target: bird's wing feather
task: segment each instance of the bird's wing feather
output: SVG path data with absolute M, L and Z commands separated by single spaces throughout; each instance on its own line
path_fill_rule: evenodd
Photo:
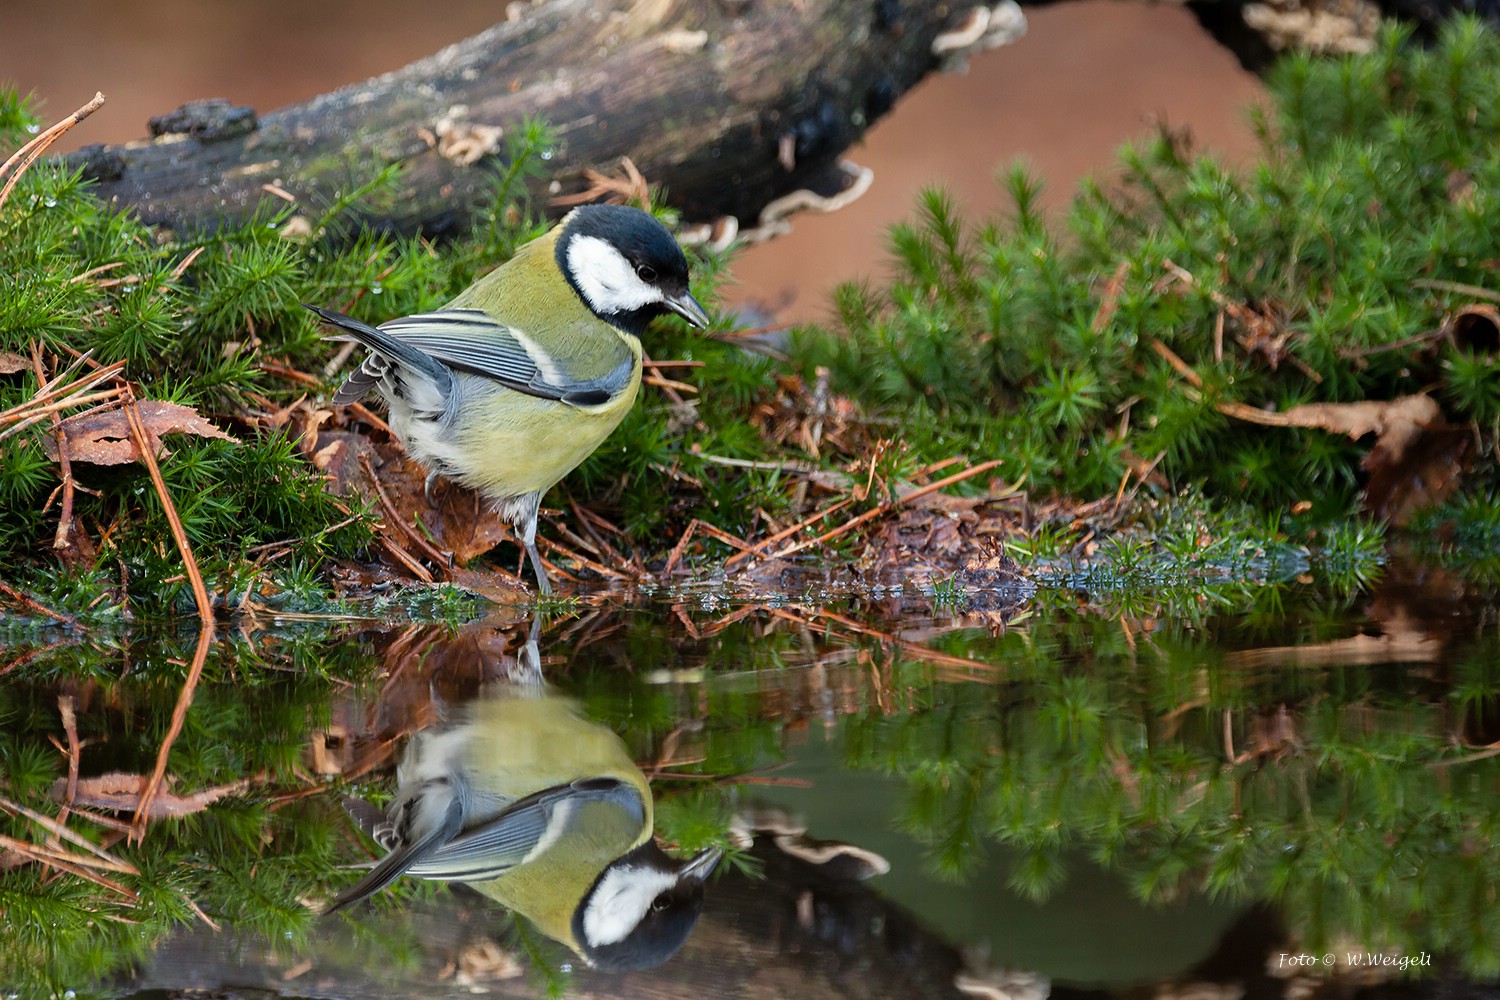
M 393 363 L 428 382 L 442 399 L 450 398 L 453 388 L 453 373 L 445 364 L 418 348 L 404 342 L 375 327 L 341 313 L 306 304 L 309 310 L 340 331 L 344 339 L 351 339 L 371 350 L 372 354 L 340 387 L 333 399 L 334 405 L 345 405 L 362 397 L 381 380 Z
M 464 812 L 462 803 L 455 795 L 448 804 L 441 823 L 435 825 L 423 836 L 392 851 L 353 886 L 339 894 L 324 913 L 332 913 L 380 891 L 401 875 L 418 867 L 423 858 L 441 849 L 442 845 L 452 840 L 461 828 Z M 361 823 L 365 817 L 356 817 Z
M 496 380 L 511 388 L 530 395 L 581 406 L 598 405 L 611 400 L 629 384 L 634 368 L 634 356 L 624 342 L 611 337 L 612 354 L 606 354 L 602 373 L 585 374 L 577 370 L 577 359 L 553 355 L 521 330 L 501 322 L 479 309 L 447 309 L 395 319 L 382 325 L 381 330 L 405 344 L 458 369 L 469 371 Z
M 632 811 L 637 822 L 644 822 L 644 807 L 638 790 L 627 783 L 611 778 L 591 778 L 544 790 L 517 801 L 493 819 L 464 831 L 417 864 L 409 867 L 409 873 L 416 876 L 454 881 L 478 882 L 496 878 L 522 862 L 551 835 L 557 835 L 556 823 L 566 822 L 565 806 L 586 801 L 604 801 Z

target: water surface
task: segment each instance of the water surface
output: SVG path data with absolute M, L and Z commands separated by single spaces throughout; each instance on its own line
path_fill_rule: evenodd
M 1497 605 L 1430 570 L 1343 596 L 1306 582 L 1128 597 L 1055 590 L 988 596 L 977 613 L 911 591 L 864 597 L 804 595 L 761 603 L 718 591 L 612 598 L 543 620 L 538 643 L 546 683 L 616 735 L 655 794 L 655 833 L 675 853 L 720 843 L 730 852 L 707 888 L 702 916 L 680 954 L 654 970 L 607 977 L 482 894 L 408 878 L 349 912 L 321 919 L 316 913 L 360 875 L 343 867 L 381 854 L 339 807 L 347 792 L 385 801 L 403 747 L 485 690 L 514 679 L 530 619 L 508 608 L 462 625 L 399 625 L 320 619 L 245 622 L 219 634 L 167 758 L 167 779 L 139 844 L 125 834 L 178 706 L 196 635 L 158 630 L 84 634 L 11 625 L 0 684 L 5 803 L 62 822 L 101 849 L 98 857 L 35 820 L 9 819 L 0 882 L 0 977 L 21 997 L 71 989 L 79 996 L 406 996 L 994 996 L 1186 994 L 1214 998 L 1434 991 L 1493 979 L 1499 967 Z

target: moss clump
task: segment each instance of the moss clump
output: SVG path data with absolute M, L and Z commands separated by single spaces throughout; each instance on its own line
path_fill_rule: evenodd
M 1040 490 L 1087 498 L 1113 493 L 1148 465 L 1172 484 L 1200 486 L 1207 498 L 1246 500 L 1268 511 L 1310 501 L 1312 517 L 1339 517 L 1359 501 L 1368 446 L 1322 429 L 1257 427 L 1225 413 L 1235 405 L 1283 411 L 1298 404 L 1384 401 L 1426 392 L 1480 444 L 1468 458 L 1478 485 L 1493 484 L 1500 392 L 1498 345 L 1452 336 L 1444 318 L 1468 301 L 1494 301 L 1494 269 L 1500 257 L 1500 165 L 1493 153 L 1500 130 L 1500 37 L 1475 20 L 1454 20 L 1431 49 L 1414 46 L 1405 28 L 1388 25 L 1372 55 L 1332 60 L 1290 55 L 1268 79 L 1274 106 L 1256 120 L 1264 151 L 1258 161 L 1237 169 L 1189 152 L 1169 133 L 1123 153 L 1120 185 L 1087 184 L 1071 204 L 1064 233 L 1053 231 L 1038 208 L 1038 183 L 1018 168 L 1005 176 L 1014 206 L 1010 218 L 976 225 L 941 191 L 927 192 L 915 219 L 890 233 L 898 275 L 887 288 L 849 284 L 838 292 L 839 330 L 802 330 L 798 354 L 806 366 L 831 365 L 839 388 L 905 424 L 908 442 L 920 453 L 956 452 L 1005 457 L 1007 475 Z M 1191 377 L 1169 362 L 1169 353 L 1190 365 Z
M 1474 309 L 1464 329 L 1450 317 L 1496 297 L 1485 289 L 1499 257 L 1500 38 L 1474 20 L 1455 20 L 1427 50 L 1390 26 L 1373 54 L 1331 61 L 1289 56 L 1270 77 L 1274 106 L 1258 119 L 1264 155 L 1240 170 L 1191 154 L 1170 134 L 1124 152 L 1119 186 L 1086 185 L 1056 232 L 1038 210 L 1038 183 L 1018 169 L 1005 177 L 1015 206 L 1009 218 L 976 225 L 942 192 L 927 193 L 914 220 L 890 232 L 898 275 L 884 288 L 853 284 L 838 290 L 839 328 L 799 330 L 788 344 L 748 351 L 740 339 L 693 336 L 667 323 L 647 341 L 650 356 L 698 365 L 661 370 L 673 383 L 648 393 L 615 435 L 547 500 L 598 514 L 564 540 L 588 536 L 594 564 L 638 575 L 658 566 L 695 520 L 709 525 L 677 564 L 710 565 L 735 551 L 734 539 L 763 538 L 805 521 L 790 545 L 855 519 L 876 530 L 841 533 L 814 556 L 858 564 L 889 540 L 894 497 L 960 459 L 1001 462 L 993 474 L 1039 498 L 1111 499 L 1107 517 L 1070 510 L 1045 518 L 1016 551 L 1039 561 L 1094 540 L 1128 580 L 1184 582 L 1199 570 L 1247 565 L 1275 547 L 1336 549 L 1325 565 L 1354 584 L 1370 575 L 1373 526 L 1325 535 L 1321 526 L 1355 512 L 1407 519 L 1418 499 L 1401 491 L 1412 455 L 1452 458 L 1435 497 L 1500 489 L 1494 454 L 1500 429 L 1500 337 Z M 495 171 L 495 199 L 462 239 L 442 247 L 372 231 L 361 224 L 402 185 L 396 167 L 357 177 L 332 205 L 294 205 L 211 235 L 159 234 L 99 204 L 80 177 L 54 166 L 33 168 L 0 212 L 0 351 L 22 362 L 0 378 L 0 409 L 34 396 L 33 349 L 49 377 L 87 350 L 96 362 L 122 362 L 141 395 L 190 405 L 239 441 L 174 437 L 164 474 L 215 597 L 229 607 L 244 599 L 314 608 L 332 560 L 374 559 L 374 518 L 361 502 L 332 497 L 307 459 L 319 431 L 368 429 L 313 416 L 330 348 L 300 302 L 329 303 L 371 322 L 438 306 L 542 228 L 518 196 L 552 139 L 535 124 L 518 130 Z M 93 614 L 183 609 L 187 593 L 160 504 L 139 466 L 79 467 L 72 547 L 53 553 L 59 466 L 42 448 L 52 429 L 45 421 L 0 443 L 0 558 L 31 591 Z M 1266 427 L 1252 418 L 1303 404 L 1379 403 L 1421 395 L 1453 432 L 1383 458 L 1333 425 Z M 1132 519 L 1147 532 L 1186 491 L 1218 546 L 1187 557 L 1186 536 L 1115 540 Z M 13 96 L 0 98 L 0 125 L 17 142 L 29 113 Z M 697 294 L 710 299 L 724 261 L 701 254 Z M 831 493 L 847 499 L 837 520 L 808 520 Z M 971 532 L 947 574 L 965 566 L 979 536 Z M 984 492 L 978 476 L 957 491 Z

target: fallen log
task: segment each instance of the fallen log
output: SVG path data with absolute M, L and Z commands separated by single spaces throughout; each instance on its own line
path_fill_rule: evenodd
M 547 176 L 533 193 L 544 201 L 586 192 L 627 157 L 689 222 L 715 223 L 718 234 L 737 229 L 763 235 L 792 209 L 837 207 L 869 185 L 868 172 L 841 160 L 844 151 L 926 74 L 1018 36 L 1025 27 L 1018 6 L 899 0 L 533 0 L 509 6 L 506 21 L 402 69 L 265 115 L 221 101 L 196 102 L 152 121 L 153 137 L 120 145 L 88 147 L 69 158 L 95 182 L 100 195 L 155 225 L 192 231 L 247 217 L 273 198 L 317 211 L 392 164 L 399 168 L 398 191 L 364 222 L 388 231 L 442 236 L 460 233 L 491 196 L 496 165 L 505 157 L 504 135 L 530 116 L 548 121 L 560 137 Z

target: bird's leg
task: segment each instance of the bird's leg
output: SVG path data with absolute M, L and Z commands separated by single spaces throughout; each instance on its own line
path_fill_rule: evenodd
M 537 527 L 540 496 L 534 494 L 529 500 L 520 525 L 522 542 L 537 579 L 538 591 L 545 596 L 550 596 L 552 592 L 551 585 L 535 542 Z
M 424 497 L 430 504 L 433 500 L 432 492 L 434 484 L 441 474 L 436 471 L 430 471 L 426 477 L 424 483 Z
M 517 655 L 517 667 L 510 681 L 515 684 L 539 686 L 544 683 L 540 662 L 540 656 L 538 643 L 542 618 L 540 614 L 535 614 L 533 619 L 527 640 Z

